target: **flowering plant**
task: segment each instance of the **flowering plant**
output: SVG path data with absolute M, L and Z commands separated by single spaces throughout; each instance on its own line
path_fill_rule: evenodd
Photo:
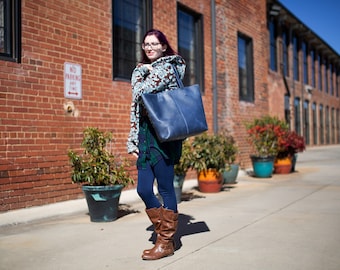
M 278 153 L 277 157 L 279 158 L 283 158 L 287 157 L 292 156 L 296 153 L 301 152 L 305 150 L 305 142 L 303 137 L 299 135 L 294 131 L 286 131 L 281 134 L 280 135 L 278 139 Z
M 288 130 L 288 126 L 285 122 L 281 120 L 276 117 L 266 115 L 260 118 L 256 118 L 251 122 L 246 125 L 248 137 L 248 141 L 253 147 L 256 156 L 263 157 L 276 156 L 279 151 L 279 145 L 278 143 L 279 139 L 279 135 L 283 133 Z

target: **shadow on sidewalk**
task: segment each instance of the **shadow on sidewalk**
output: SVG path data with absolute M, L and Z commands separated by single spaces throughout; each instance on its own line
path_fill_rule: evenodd
M 180 249 L 182 245 L 181 238 L 184 236 L 200 233 L 211 231 L 207 225 L 204 221 L 192 222 L 195 218 L 189 215 L 181 214 L 180 212 L 178 219 L 178 228 L 174 238 L 175 246 L 176 250 Z M 154 244 L 155 244 L 156 240 L 156 235 L 153 228 L 153 224 L 146 229 L 147 231 L 151 231 L 153 232 L 149 240 L 150 241 Z
M 117 220 L 118 219 L 127 215 L 134 213 L 140 213 L 140 211 L 132 209 L 131 206 L 132 205 L 124 204 L 119 204 L 117 216 Z

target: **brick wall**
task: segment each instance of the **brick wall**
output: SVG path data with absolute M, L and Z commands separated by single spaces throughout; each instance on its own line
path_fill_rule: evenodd
M 268 113 L 269 106 L 268 101 L 267 76 L 268 72 L 268 43 L 266 25 L 266 1 L 236 1 L 220 0 L 216 8 L 217 40 L 217 77 L 218 99 L 218 117 L 219 129 L 227 129 L 234 137 L 239 147 L 240 152 L 239 161 L 244 169 L 250 166 L 249 151 L 249 146 L 246 140 L 245 123 L 254 117 Z M 253 43 L 254 79 L 254 90 L 255 92 L 254 103 L 244 102 L 239 100 L 238 60 L 237 41 L 238 32 L 248 36 L 252 39 Z
M 112 81 L 111 14 L 111 1 L 71 1 L 67 2 L 53 0 L 49 1 L 22 1 L 22 55 L 21 64 L 1 61 L 0 70 L 0 99 L 1 103 L 0 114 L 1 119 L 0 156 L 0 211 L 4 211 L 78 198 L 82 196 L 79 186 L 71 183 L 67 152 L 68 148 L 79 149 L 83 129 L 87 126 L 98 126 L 99 128 L 113 131 L 116 139 L 115 143 L 116 151 L 126 156 L 125 142 L 129 129 L 130 82 Z M 72 100 L 79 115 L 65 114 L 64 104 L 69 101 L 64 98 L 63 71 L 64 62 L 76 63 L 82 65 L 82 100 Z M 166 33 L 172 44 L 177 44 L 176 13 L 176 1 L 154 1 L 154 27 L 161 29 Z M 183 1 L 209 18 L 210 14 L 208 1 L 198 1 L 193 4 L 189 1 Z M 211 37 L 209 20 L 205 29 L 207 37 Z M 205 56 L 210 58 L 210 49 Z M 207 73 L 212 74 L 209 66 Z M 208 112 L 210 122 L 212 117 Z M 207 84 L 211 84 L 208 79 Z M 134 172 L 134 167 L 130 169 Z
M 62 1 L 58 0 L 36 1 L 22 1 L 22 54 L 21 63 L 0 61 L 0 123 L 1 127 L 0 146 L 0 211 L 5 211 L 78 198 L 82 196 L 80 186 L 71 183 L 67 149 L 79 149 L 83 129 L 90 125 L 114 132 L 116 152 L 126 155 L 125 143 L 129 127 L 130 82 L 112 81 L 111 14 L 111 1 Z M 267 70 L 267 39 L 265 9 L 265 1 L 229 0 L 216 1 L 217 51 L 218 121 L 220 128 L 226 127 L 236 138 L 241 151 L 240 161 L 243 161 L 243 167 L 249 165 L 248 146 L 244 141 L 245 131 L 243 122 L 253 116 L 262 114 L 268 111 L 268 95 L 266 82 Z M 237 37 L 238 31 L 252 37 L 254 42 L 255 104 L 239 102 L 238 94 Z M 210 0 L 202 0 L 196 1 L 184 0 L 180 2 L 203 16 L 204 28 L 205 93 L 203 99 L 211 133 L 213 125 L 213 109 L 211 27 L 211 19 Z M 177 43 L 176 0 L 153 0 L 153 26 L 164 31 L 175 48 Z M 63 71 L 65 62 L 76 63 L 82 65 L 82 100 L 72 100 L 77 114 L 65 113 L 64 104 L 70 100 L 64 99 Z M 135 176 L 134 165 L 131 169 Z
M 87 126 L 95 126 L 115 132 L 117 151 L 125 153 L 125 142 L 128 130 L 130 88 L 129 83 L 112 81 L 111 24 L 111 1 L 52 1 L 22 1 L 22 54 L 21 63 L 15 63 L 0 61 L 1 87 L 1 100 L 0 115 L 1 121 L 0 164 L 1 168 L 0 197 L 0 211 L 8 210 L 50 203 L 81 197 L 80 187 L 71 183 L 67 152 L 69 148 L 79 148 L 83 129 Z M 73 101 L 75 107 L 79 112 L 79 117 L 64 113 L 65 104 L 63 78 L 64 61 L 82 65 L 82 83 L 83 99 Z

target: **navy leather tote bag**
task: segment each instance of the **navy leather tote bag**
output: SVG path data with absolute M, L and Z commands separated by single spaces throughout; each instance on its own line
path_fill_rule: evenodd
M 188 137 L 202 133 L 208 129 L 201 94 L 200 88 L 198 84 L 185 87 L 184 86 L 175 67 L 173 67 L 177 82 L 179 88 L 171 90 L 155 93 L 143 94 L 142 99 L 149 118 L 158 138 L 162 142 L 169 141 L 182 140 Z

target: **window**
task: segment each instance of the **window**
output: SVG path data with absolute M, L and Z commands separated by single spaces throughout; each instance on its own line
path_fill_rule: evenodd
M 145 32 L 152 26 L 152 11 L 151 0 L 113 0 L 113 45 L 113 79 L 119 78 L 120 79 L 125 79 L 129 80 L 131 75 L 132 71 L 141 57 L 141 43 Z
M 311 144 L 310 143 L 310 133 L 309 128 L 310 130 L 309 119 L 309 102 L 310 101 L 306 100 L 304 102 L 304 109 L 303 113 L 304 123 L 304 137 L 307 145 Z
M 274 20 L 272 18 L 269 23 L 270 41 L 270 69 L 274 71 L 277 71 L 277 50 L 276 41 L 277 35 L 276 24 Z
M 311 78 L 312 82 L 310 83 L 312 83 L 312 87 L 315 88 L 316 85 L 315 80 L 315 59 L 316 61 L 315 56 L 315 51 L 313 50 L 312 49 L 310 53 L 311 57 L 311 71 L 312 73 Z
M 305 42 L 302 43 L 303 60 L 303 80 L 304 84 L 308 84 L 308 50 L 307 43 Z
M 333 143 L 334 145 L 335 141 L 335 109 L 333 108 L 331 108 L 331 143 Z
M 239 78 L 239 94 L 240 100 L 247 101 L 251 102 L 254 101 L 254 89 L 253 66 L 253 48 L 252 39 L 246 36 L 239 33 L 238 36 L 238 56 Z
M 21 0 L 0 0 L 0 59 L 10 61 L 16 62 L 20 62 L 21 54 Z
M 286 29 L 284 29 L 282 34 L 283 46 L 283 75 L 287 77 L 288 75 L 289 77 L 289 65 L 288 48 L 289 44 L 288 33 Z
M 336 97 L 339 97 L 339 89 L 340 73 L 340 68 L 338 67 L 337 67 L 335 72 L 336 78 L 336 84 L 335 82 L 336 86 L 335 84 L 336 90 L 335 88 L 336 93 Z
M 328 86 L 328 64 L 326 59 L 324 59 L 324 66 L 323 64 L 324 68 L 324 89 L 326 93 L 328 93 L 328 89 L 329 91 Z
M 285 95 L 284 100 L 284 108 L 285 120 L 289 125 L 290 127 L 290 97 L 287 95 Z
M 335 70 L 335 91 L 336 97 L 339 97 L 339 89 L 340 73 L 340 69 L 338 66 Z
M 297 134 L 301 134 L 301 130 L 300 113 L 300 100 L 299 98 L 295 98 L 294 101 L 294 110 L 295 122 L 294 120 L 295 124 L 295 130 Z
M 326 127 L 325 131 L 326 135 L 326 144 L 329 144 L 330 142 L 330 113 L 329 106 L 326 106 L 325 111 L 326 123 Z
M 296 35 L 294 35 L 293 38 L 293 57 L 294 61 L 293 66 L 293 72 L 294 80 L 299 81 L 299 43 L 298 39 Z
M 333 66 L 330 62 L 329 66 L 330 80 L 330 95 L 334 96 L 332 95 L 334 95 L 333 89 L 334 91 L 333 86 Z
M 323 106 L 321 103 L 319 106 L 319 120 L 320 126 L 319 130 L 320 144 L 324 144 L 324 138 L 323 134 L 324 130 L 324 121 L 323 110 Z
M 178 4 L 178 15 L 177 19 L 178 27 L 178 51 L 181 56 L 185 59 L 186 63 L 186 73 L 183 81 L 184 85 L 200 84 L 202 92 L 204 89 L 204 53 L 203 25 L 202 16 Z
M 338 134 L 337 139 L 336 143 L 340 143 L 340 109 L 337 109 L 336 112 L 336 122 L 337 136 Z
M 314 102 L 312 106 L 312 110 L 313 124 L 313 144 L 316 145 L 317 145 L 318 141 L 317 122 L 317 106 L 315 102 Z
M 322 58 L 320 54 L 318 56 L 318 87 L 321 92 L 322 90 Z

